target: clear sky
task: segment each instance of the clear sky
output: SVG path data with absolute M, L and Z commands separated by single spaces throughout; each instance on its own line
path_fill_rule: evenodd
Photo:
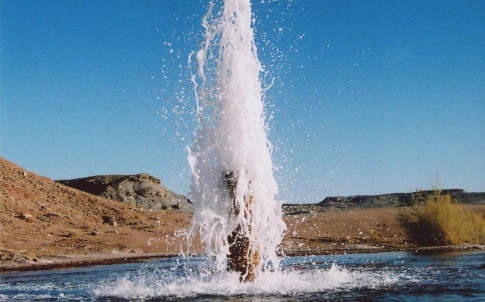
M 327 196 L 412 191 L 418 188 L 429 188 L 438 181 L 442 188 L 462 188 L 468 191 L 485 191 L 485 80 L 484 75 L 485 33 L 485 1 L 268 1 L 254 0 L 257 40 L 260 58 L 265 67 L 265 85 L 275 81 L 267 96 L 269 106 L 273 111 L 271 138 L 275 145 L 276 174 L 281 193 L 277 198 L 289 202 L 318 202 Z M 42 1 L 2 0 L 0 4 L 1 102 L 0 155 L 34 172 L 55 179 L 73 178 L 99 174 L 128 174 L 146 172 L 158 177 L 171 189 L 186 195 L 190 181 L 185 146 L 190 143 L 193 121 L 190 111 L 194 107 L 193 92 L 188 78 L 187 57 L 202 39 L 201 19 L 207 7 L 206 1 L 172 0 L 150 1 Z

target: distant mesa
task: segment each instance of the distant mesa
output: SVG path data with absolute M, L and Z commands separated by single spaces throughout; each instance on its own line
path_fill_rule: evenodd
M 485 204 L 485 193 L 468 193 L 461 189 L 447 189 L 445 190 L 426 190 L 409 193 L 395 193 L 376 195 L 362 195 L 343 197 L 344 196 L 330 197 L 326 198 L 318 204 L 319 206 L 341 208 L 349 208 L 353 207 L 368 208 L 388 207 L 401 206 L 410 206 L 416 203 L 419 203 L 425 200 L 426 196 L 438 193 L 445 195 L 450 195 L 455 199 L 462 203 L 469 204 Z
M 61 184 L 102 197 L 112 200 L 123 202 L 140 207 L 152 209 L 166 209 L 177 210 L 185 212 L 192 212 L 192 203 L 184 196 L 175 193 L 162 186 L 160 180 L 146 173 L 141 174 L 127 175 L 101 175 L 75 179 L 65 180 L 56 180 Z

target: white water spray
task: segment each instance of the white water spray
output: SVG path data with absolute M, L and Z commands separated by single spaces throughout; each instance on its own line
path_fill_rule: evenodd
M 408 276 L 391 272 L 386 268 L 349 271 L 332 264 L 316 263 L 326 258 L 300 257 L 290 258 L 280 266 L 275 250 L 281 242 L 285 225 L 282 219 L 281 206 L 275 199 L 278 190 L 273 174 L 270 143 L 267 137 L 267 124 L 260 76 L 262 69 L 258 59 L 252 27 L 250 0 L 222 0 L 211 6 L 203 21 L 206 36 L 201 48 L 196 54 L 199 72 L 191 78 L 196 89 L 198 125 L 194 147 L 189 148 L 189 162 L 193 175 L 190 196 L 194 203 L 194 214 L 192 234 L 199 230 L 202 242 L 206 245 L 206 252 L 213 265 L 212 270 L 207 271 L 202 258 L 179 265 L 179 259 L 153 264 L 158 269 L 148 270 L 144 267 L 139 272 L 107 281 L 93 288 L 93 293 L 98 296 L 115 296 L 127 299 L 176 298 L 202 299 L 206 300 L 223 296 L 247 296 L 272 300 L 272 296 L 302 296 L 308 300 L 326 296 L 305 295 L 316 293 L 348 293 L 355 289 L 365 289 L 386 288 L 407 279 L 414 283 L 420 281 L 414 275 Z M 256 282 L 242 282 L 239 276 L 226 270 L 227 258 L 230 248 L 229 235 L 240 225 L 261 257 Z M 235 216 L 233 210 L 235 201 L 240 208 L 244 208 L 247 195 L 255 200 L 249 204 L 252 215 L 251 222 L 242 212 Z M 226 175 L 232 171 L 237 183 L 234 197 L 229 193 Z
M 254 35 L 250 0 L 226 0 L 211 4 L 202 24 L 205 29 L 205 38 L 200 49 L 196 53 L 198 72 L 192 78 L 196 91 L 198 127 L 195 134 L 195 144 L 189 151 L 188 159 L 193 174 L 190 196 L 194 203 L 193 230 L 199 230 L 201 239 L 206 248 L 207 255 L 216 269 L 221 271 L 226 269 L 230 245 L 228 238 L 238 226 L 249 240 L 252 248 L 257 250 L 260 258 L 257 270 L 277 269 L 279 262 L 275 249 L 281 242 L 285 225 L 282 219 L 281 205 L 275 200 L 278 188 L 274 178 L 271 152 L 272 146 L 268 139 L 267 114 L 264 106 L 261 79 L 262 66 L 258 58 Z M 230 172 L 235 185 L 234 196 L 230 196 L 227 186 L 227 176 Z M 245 210 L 234 213 L 234 206 Z M 250 196 L 254 202 L 246 202 Z

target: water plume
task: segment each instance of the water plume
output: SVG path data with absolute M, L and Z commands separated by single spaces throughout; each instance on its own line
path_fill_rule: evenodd
M 249 247 L 244 252 L 247 258 L 258 258 L 253 262 L 257 271 L 277 269 L 280 263 L 275 250 L 281 242 L 285 225 L 282 219 L 281 206 L 275 199 L 278 189 L 273 173 L 272 146 L 268 138 L 268 114 L 264 105 L 264 93 L 261 82 L 262 66 L 258 58 L 253 28 L 255 21 L 251 13 L 251 4 L 249 0 L 226 0 L 211 3 L 202 23 L 205 30 L 204 39 L 199 50 L 189 56 L 189 61 L 195 56 L 198 65 L 197 74 L 192 76 L 196 94 L 198 127 L 195 132 L 195 143 L 189 150 L 188 160 L 192 171 L 192 183 L 189 195 L 194 204 L 193 232 L 198 231 L 213 269 L 221 272 L 231 265 L 231 257 L 234 253 L 233 245 L 238 244 L 237 238 L 245 238 Z

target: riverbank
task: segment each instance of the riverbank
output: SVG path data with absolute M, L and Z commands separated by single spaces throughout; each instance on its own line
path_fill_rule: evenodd
M 127 254 L 114 256 L 112 255 L 70 255 L 70 257 L 63 257 L 55 258 L 46 261 L 45 259 L 43 263 L 31 263 L 25 264 L 13 262 L 1 263 L 0 266 L 0 273 L 20 271 L 36 271 L 47 270 L 64 269 L 75 268 L 99 265 L 109 265 L 125 263 L 133 263 L 146 261 L 152 259 L 157 259 L 174 257 L 178 255 L 145 254 L 134 254 L 136 255 L 125 253 Z

